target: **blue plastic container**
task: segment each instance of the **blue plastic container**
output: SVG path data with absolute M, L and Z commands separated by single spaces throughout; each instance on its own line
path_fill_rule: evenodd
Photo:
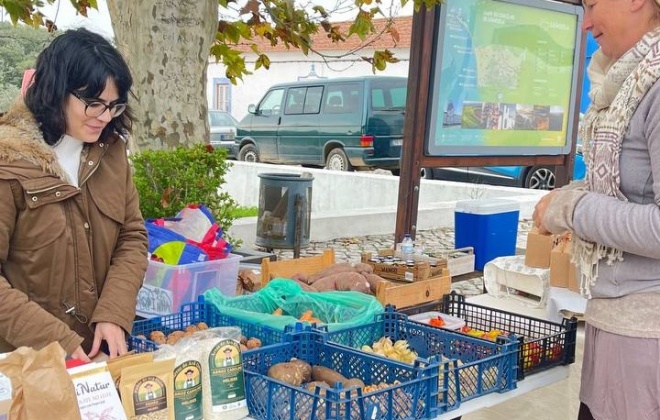
M 346 347 L 327 343 L 323 332 L 311 331 L 309 326 L 306 330 L 287 334 L 285 343 L 266 346 L 243 354 L 246 394 L 250 416 L 259 420 L 337 420 L 368 419 L 391 420 L 417 420 L 435 418 L 438 413 L 438 394 L 446 396 L 446 390 L 438 389 L 440 372 L 448 370 L 448 363 L 439 363 L 436 358 L 429 364 L 406 364 Z M 289 361 L 293 358 L 333 369 L 348 378 L 361 378 L 366 385 L 382 385 L 376 390 L 369 393 L 357 388 L 343 388 L 340 384 L 330 389 L 313 388 L 309 389 L 303 386 L 293 386 L 269 377 L 268 370 L 274 364 Z
M 283 331 L 260 325 L 222 314 L 218 311 L 214 305 L 207 303 L 200 296 L 200 301 L 196 302 L 183 304 L 179 312 L 159 317 L 134 322 L 132 333 L 128 340 L 129 350 L 134 350 L 139 353 L 155 351 L 159 345 L 148 339 L 151 331 L 162 331 L 166 336 L 176 330 L 183 331 L 189 326 L 204 322 L 209 328 L 220 327 L 240 327 L 242 335 L 248 338 L 257 338 L 261 341 L 263 346 L 282 342 L 285 335 Z
M 515 255 L 519 215 L 519 204 L 514 201 L 503 199 L 481 199 L 479 200 L 469 200 L 457 202 L 455 210 L 455 248 L 461 248 L 470 246 L 474 248 L 475 258 L 475 269 L 482 271 L 486 263 L 498 257 L 503 256 Z
M 519 340 L 515 335 L 497 338 L 497 343 L 433 327 L 409 320 L 407 316 L 396 311 L 389 305 L 383 314 L 377 315 L 373 323 L 334 332 L 327 332 L 328 342 L 359 349 L 365 345 L 371 345 L 382 337 L 388 337 L 394 342 L 398 340 L 406 340 L 410 348 L 416 352 L 419 358 L 431 360 L 442 356 L 444 361 L 449 363 L 448 368 L 440 371 L 437 404 L 438 413 L 455 410 L 464 402 L 494 392 L 503 393 L 516 388 L 517 380 Z

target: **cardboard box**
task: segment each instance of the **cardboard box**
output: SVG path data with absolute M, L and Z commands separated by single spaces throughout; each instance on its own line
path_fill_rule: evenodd
M 525 265 L 529 267 L 540 268 L 546 268 L 550 267 L 550 262 L 551 252 L 557 241 L 557 237 L 554 235 L 547 235 L 538 233 L 538 228 L 534 228 L 527 234 L 527 243 L 525 253 Z

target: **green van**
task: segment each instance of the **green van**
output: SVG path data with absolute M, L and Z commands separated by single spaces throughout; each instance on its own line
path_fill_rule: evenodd
M 249 114 L 239 123 L 233 151 L 239 160 L 245 161 L 325 167 L 329 169 L 346 171 L 357 169 L 381 168 L 398 172 L 401 151 L 407 87 L 407 79 L 403 77 L 368 76 L 351 78 L 322 79 L 274 85 L 270 88 L 257 105 L 250 105 L 248 109 Z

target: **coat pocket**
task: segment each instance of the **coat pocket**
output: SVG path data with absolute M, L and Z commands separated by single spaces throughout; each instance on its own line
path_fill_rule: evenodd
M 65 233 L 67 223 L 62 203 L 54 203 L 41 206 L 37 208 L 27 208 L 21 212 L 18 216 L 12 238 L 12 248 L 15 250 L 34 250 L 46 247 L 62 237 Z

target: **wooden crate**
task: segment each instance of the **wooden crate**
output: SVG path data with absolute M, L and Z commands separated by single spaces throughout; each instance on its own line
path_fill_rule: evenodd
M 394 305 L 398 308 L 404 308 L 441 299 L 443 295 L 449 293 L 451 289 L 451 280 L 448 269 L 444 268 L 440 275 L 411 283 L 404 283 L 386 280 L 381 281 L 377 287 L 376 297 L 382 305 L 390 304 Z
M 403 308 L 436 300 L 441 299 L 443 295 L 450 292 L 451 284 L 449 272 L 446 268 L 441 268 L 439 274 L 413 283 L 392 281 L 385 279 L 378 284 L 376 297 L 382 305 L 390 304 L 395 305 L 399 308 Z M 322 255 L 288 260 L 272 261 L 265 257 L 261 264 L 262 281 L 264 285 L 270 280 L 277 277 L 288 278 L 297 273 L 313 274 L 334 264 L 334 250 L 328 248 Z
M 262 286 L 265 286 L 271 279 L 278 278 L 290 278 L 295 274 L 300 273 L 304 273 L 309 275 L 314 274 L 326 268 L 335 263 L 335 255 L 333 249 L 325 249 L 322 255 L 317 256 L 277 261 L 271 261 L 267 258 L 263 259 L 261 265 Z

